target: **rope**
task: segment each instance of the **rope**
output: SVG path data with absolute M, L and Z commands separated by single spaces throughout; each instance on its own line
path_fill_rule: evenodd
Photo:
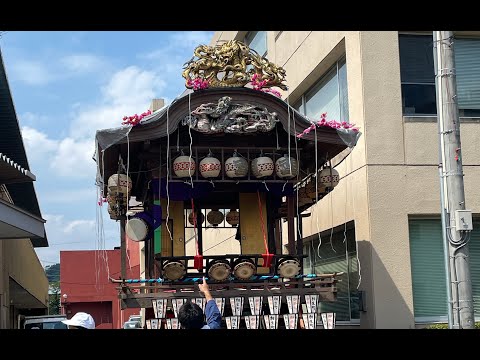
M 167 163 L 166 168 L 166 183 L 167 205 L 167 212 L 166 221 L 165 225 L 168 232 L 171 240 L 173 241 L 173 237 L 170 230 L 169 225 L 169 214 L 170 216 L 169 209 L 170 204 L 169 191 L 169 169 L 170 165 L 169 161 L 170 149 L 170 142 L 169 121 L 169 112 L 170 104 L 167 108 L 166 114 L 167 136 L 167 142 L 166 163 Z M 161 182 L 159 179 L 159 183 Z
M 316 203 L 315 203 L 317 207 L 316 212 L 316 225 L 319 242 L 317 249 L 317 255 L 320 259 L 321 258 L 320 253 L 320 248 L 322 243 L 320 231 L 319 223 L 318 196 L 318 162 L 317 141 L 317 128 L 315 125 L 314 129 L 315 151 L 315 179 L 316 199 Z
M 190 140 L 189 151 L 189 173 L 190 181 L 192 188 L 194 187 L 193 182 L 191 170 L 192 152 L 192 146 L 193 140 L 191 132 L 191 124 L 189 121 L 188 126 L 189 136 Z M 192 120 L 191 117 L 191 93 L 189 93 L 189 117 L 190 121 Z
M 263 217 L 262 205 L 259 191 L 257 190 L 258 203 L 259 207 L 259 211 L 260 219 L 262 227 L 262 231 L 263 235 L 264 243 L 266 251 L 266 254 L 269 254 L 268 246 L 267 241 L 265 227 Z
M 199 255 L 199 248 L 197 234 L 197 216 L 195 212 L 194 203 L 193 198 L 191 198 L 191 203 L 193 216 L 194 226 L 194 231 L 196 250 L 196 255 Z

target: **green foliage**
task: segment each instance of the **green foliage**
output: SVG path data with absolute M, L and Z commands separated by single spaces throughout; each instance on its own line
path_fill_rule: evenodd
M 45 267 L 45 272 L 47 276 L 49 283 L 56 282 L 58 282 L 60 279 L 60 265 L 58 262 L 57 264 L 51 265 Z
M 49 306 L 48 314 L 51 315 L 55 315 L 60 314 L 60 285 L 58 281 L 50 283 L 49 292 L 49 297 L 48 308 Z
M 448 324 L 442 323 L 438 323 L 440 324 L 432 324 L 426 327 L 426 329 L 448 329 Z M 475 329 L 480 329 L 480 322 L 476 322 L 475 325 Z

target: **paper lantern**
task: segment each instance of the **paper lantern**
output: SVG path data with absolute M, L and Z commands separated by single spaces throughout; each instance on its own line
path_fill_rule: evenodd
M 218 226 L 219 224 L 223 222 L 224 218 L 224 214 L 217 209 L 212 209 L 207 215 L 207 221 L 214 226 Z
M 113 175 L 109 177 L 108 182 L 109 193 L 113 195 L 120 193 L 126 194 L 126 193 L 131 191 L 132 187 L 132 180 L 124 174 L 113 174 Z
M 248 172 L 248 164 L 247 160 L 237 154 L 237 152 L 234 152 L 233 156 L 229 158 L 225 161 L 225 172 L 227 177 L 232 178 L 239 178 L 247 176 Z
M 298 174 L 298 164 L 297 160 L 291 157 L 288 157 L 288 155 L 284 155 L 276 161 L 276 173 L 278 177 L 287 179 L 296 177 Z
M 226 219 L 227 223 L 235 227 L 239 224 L 239 212 L 234 209 L 231 209 L 226 215 Z
M 204 216 L 203 213 L 200 213 L 200 215 L 197 215 L 197 220 L 196 218 L 197 224 L 203 224 L 204 220 Z M 188 217 L 188 220 L 191 225 L 194 225 L 194 214 L 192 211 Z
M 196 165 L 194 159 L 188 156 L 182 155 L 176 158 L 173 163 L 173 170 L 176 176 L 179 177 L 183 178 L 193 176 L 195 172 Z
M 219 176 L 221 169 L 221 165 L 220 161 L 216 158 L 210 155 L 205 158 L 201 160 L 199 166 L 201 175 L 205 178 L 214 178 Z
M 321 170 L 318 177 L 319 177 L 319 183 L 320 183 L 324 186 L 329 188 L 333 188 L 338 185 L 339 181 L 339 172 L 334 169 L 329 167 L 325 167 L 325 168 Z
M 260 156 L 260 157 L 253 159 L 251 165 L 251 169 L 253 174 L 256 178 L 260 178 L 267 177 L 272 175 L 275 167 L 274 166 L 273 160 L 269 157 L 264 156 Z
M 306 195 L 312 200 L 317 198 L 317 189 L 318 191 L 318 199 L 321 199 L 326 193 L 326 187 L 319 181 L 319 177 L 317 176 L 316 178 L 312 178 L 310 182 L 306 185 L 305 190 L 306 188 Z

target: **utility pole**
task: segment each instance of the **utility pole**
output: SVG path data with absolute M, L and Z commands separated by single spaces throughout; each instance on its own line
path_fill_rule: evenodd
M 449 327 L 459 329 L 474 329 L 474 316 L 468 242 L 472 228 L 472 220 L 471 211 L 465 209 L 465 202 L 459 117 L 457 101 L 456 71 L 455 69 L 453 31 L 434 31 L 434 49 L 437 101 L 437 115 L 439 131 L 439 153 L 442 208 L 442 221 L 446 262 Z

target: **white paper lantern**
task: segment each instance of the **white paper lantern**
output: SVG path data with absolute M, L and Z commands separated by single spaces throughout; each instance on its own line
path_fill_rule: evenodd
M 183 178 L 193 176 L 195 172 L 196 165 L 194 159 L 188 156 L 182 155 L 181 155 L 174 160 L 173 165 L 173 170 L 176 176 Z
M 108 182 L 109 193 L 115 194 L 117 193 L 121 193 L 126 194 L 128 188 L 128 192 L 130 192 L 132 188 L 132 180 L 124 174 L 113 174 L 113 175 L 109 177 Z
M 205 178 L 215 178 L 219 176 L 221 169 L 221 165 L 220 161 L 216 158 L 211 156 L 209 156 L 200 161 L 200 162 L 199 166 L 201 175 Z
M 275 167 L 274 166 L 273 160 L 269 157 L 263 156 L 258 157 L 253 160 L 252 159 L 251 169 L 253 174 L 256 178 L 260 178 L 267 177 L 272 175 Z
M 226 215 L 226 219 L 227 223 L 235 227 L 239 224 L 239 212 L 234 209 L 231 209 Z
M 244 158 L 240 156 L 235 152 L 232 157 L 228 158 L 225 162 L 225 172 L 228 178 L 236 178 L 245 177 L 248 173 L 248 162 Z
M 338 185 L 339 181 L 339 173 L 335 169 L 328 167 L 327 167 L 320 171 L 319 176 L 319 183 L 326 187 L 333 188 Z
M 207 216 L 207 221 L 214 226 L 218 226 L 219 224 L 223 222 L 224 218 L 224 214 L 218 210 L 216 209 L 214 209 L 208 213 Z
M 288 155 L 284 155 L 283 157 L 279 158 L 276 162 L 276 173 L 278 177 L 287 179 L 296 177 L 298 173 L 298 164 L 297 160 L 291 157 L 288 157 Z

